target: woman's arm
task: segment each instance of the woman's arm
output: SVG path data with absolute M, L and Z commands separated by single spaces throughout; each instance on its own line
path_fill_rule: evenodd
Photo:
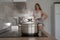
M 46 20 L 48 17 L 48 15 L 46 13 L 42 11 L 42 20 Z
M 34 13 L 33 12 L 34 21 L 35 19 Z

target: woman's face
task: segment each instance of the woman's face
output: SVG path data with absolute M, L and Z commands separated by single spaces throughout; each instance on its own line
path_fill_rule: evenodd
M 35 9 L 38 10 L 39 10 L 39 6 L 37 5 L 35 5 Z

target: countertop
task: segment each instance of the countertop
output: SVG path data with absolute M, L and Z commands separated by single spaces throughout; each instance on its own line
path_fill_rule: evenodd
M 42 32 L 48 37 L 23 37 L 11 38 L 0 38 L 0 40 L 55 40 L 57 39 L 46 32 L 47 31 L 42 30 Z

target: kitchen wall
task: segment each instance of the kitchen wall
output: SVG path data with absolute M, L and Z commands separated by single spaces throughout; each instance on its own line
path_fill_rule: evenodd
M 19 2 L 21 3 L 17 2 L 19 3 L 14 3 L 14 4 L 11 2 L 0 2 L 0 28 L 3 28 L 4 27 L 4 23 L 11 22 L 13 26 L 14 25 L 16 24 L 16 20 L 14 18 L 18 16 L 18 15 L 22 13 L 22 9 L 24 8 L 25 10 L 26 6 L 25 2 Z M 16 5 L 17 4 L 19 5 Z
M 45 29 L 47 32 L 51 33 L 51 24 L 50 24 L 50 6 L 51 6 L 51 0 L 27 0 L 27 9 L 32 10 L 34 9 L 34 5 L 35 5 L 35 3 L 37 3 L 38 2 L 41 6 L 44 12 L 45 11 L 47 13 L 49 17 L 48 18 L 44 23 L 45 23 Z M 1 9 L 0 10 L 2 12 L 0 13 L 0 18 L 3 18 L 4 19 L 5 18 L 6 20 L 9 19 L 7 17 L 9 17 L 9 16 L 12 17 L 13 15 L 17 15 L 16 13 L 19 13 L 16 10 L 15 13 L 13 14 L 13 9 L 10 8 L 13 7 L 12 5 L 14 5 L 10 3 L 10 4 L 7 4 L 7 3 L 3 4 L 4 2 L 0 6 Z M 1 0 L 2 1 L 2 0 Z M 3 4 L 3 5 L 2 5 Z M 7 5 L 6 4 L 7 4 Z M 2 9 L 2 10 L 1 10 Z M 12 14 L 12 15 L 11 15 Z
M 53 4 L 53 2 L 60 2 L 60 0 L 27 0 L 27 7 L 29 10 L 33 10 L 34 8 L 35 3 L 37 3 L 38 2 L 41 6 L 43 10 L 44 11 L 48 14 L 48 19 L 44 23 L 45 24 L 45 29 L 49 33 L 51 34 L 51 33 L 53 34 L 51 31 L 52 31 L 52 28 L 53 26 L 51 26 L 52 24 L 51 22 L 52 20 L 51 20 L 51 15 L 53 15 L 53 11 L 51 12 L 52 9 L 51 8 Z M 4 17 L 4 15 L 2 13 L 5 13 L 3 12 L 4 10 L 3 10 L 3 6 L 0 5 L 0 10 L 1 12 L 0 12 L 0 18 L 1 16 Z M 8 11 L 7 9 L 8 7 L 6 9 Z M 1 4 L 1 3 L 0 3 Z M 2 11 L 3 10 L 3 11 Z M 53 18 L 52 18 L 53 19 Z
M 52 0 L 27 0 L 27 9 L 32 10 L 34 9 L 34 5 L 35 5 L 35 3 L 37 3 L 38 2 L 41 6 L 44 12 L 45 11 L 48 14 L 48 19 L 44 22 L 45 23 L 45 30 L 48 32 L 51 33 L 51 21 L 50 21 L 51 10 L 50 10 L 51 8 L 50 8 L 52 4 L 51 3 L 53 3 Z M 9 14 L 13 14 L 13 13 L 10 13 L 10 12 L 13 12 L 13 10 L 11 8 L 8 8 L 8 6 L 5 8 L 5 12 L 4 12 L 4 8 L 6 5 L 3 5 L 0 7 L 1 9 L 0 10 L 1 10 L 0 17 L 6 18 Z M 9 13 L 8 15 L 5 14 Z M 17 12 L 14 12 L 17 13 Z M 1 9 L 3 9 L 1 10 Z M 10 10 L 8 11 L 8 10 Z M 1 0 L 2 1 L 2 0 Z M 3 11 L 2 11 L 3 10 Z M 14 14 L 15 15 L 15 14 Z M 6 16 L 5 16 L 6 15 Z
M 4 2 L 2 3 L 0 2 L 0 28 L 3 28 L 4 27 L 4 23 L 7 22 L 10 20 L 11 21 L 11 18 L 10 17 L 13 17 L 13 11 L 11 7 L 12 7 L 12 4 L 11 3 L 4 3 Z M 8 6 L 11 6 L 11 7 Z M 11 4 L 11 5 L 10 4 Z M 9 18 L 9 19 L 8 19 Z

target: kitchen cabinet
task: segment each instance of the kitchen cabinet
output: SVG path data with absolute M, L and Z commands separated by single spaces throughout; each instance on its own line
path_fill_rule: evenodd
M 59 33 L 60 29 L 60 2 L 55 2 L 52 7 L 51 13 L 52 11 L 51 16 L 51 29 L 52 33 L 51 31 L 52 35 L 54 35 L 55 36 L 57 40 L 60 40 L 60 31 Z
M 26 0 L 0 0 L 0 2 L 26 2 Z
M 0 0 L 0 2 L 12 2 L 14 0 Z
M 60 31 L 59 33 L 60 29 L 60 3 L 56 3 L 55 6 L 55 38 L 56 36 L 57 40 L 60 40 Z
M 26 2 L 26 0 L 13 0 L 13 2 Z

